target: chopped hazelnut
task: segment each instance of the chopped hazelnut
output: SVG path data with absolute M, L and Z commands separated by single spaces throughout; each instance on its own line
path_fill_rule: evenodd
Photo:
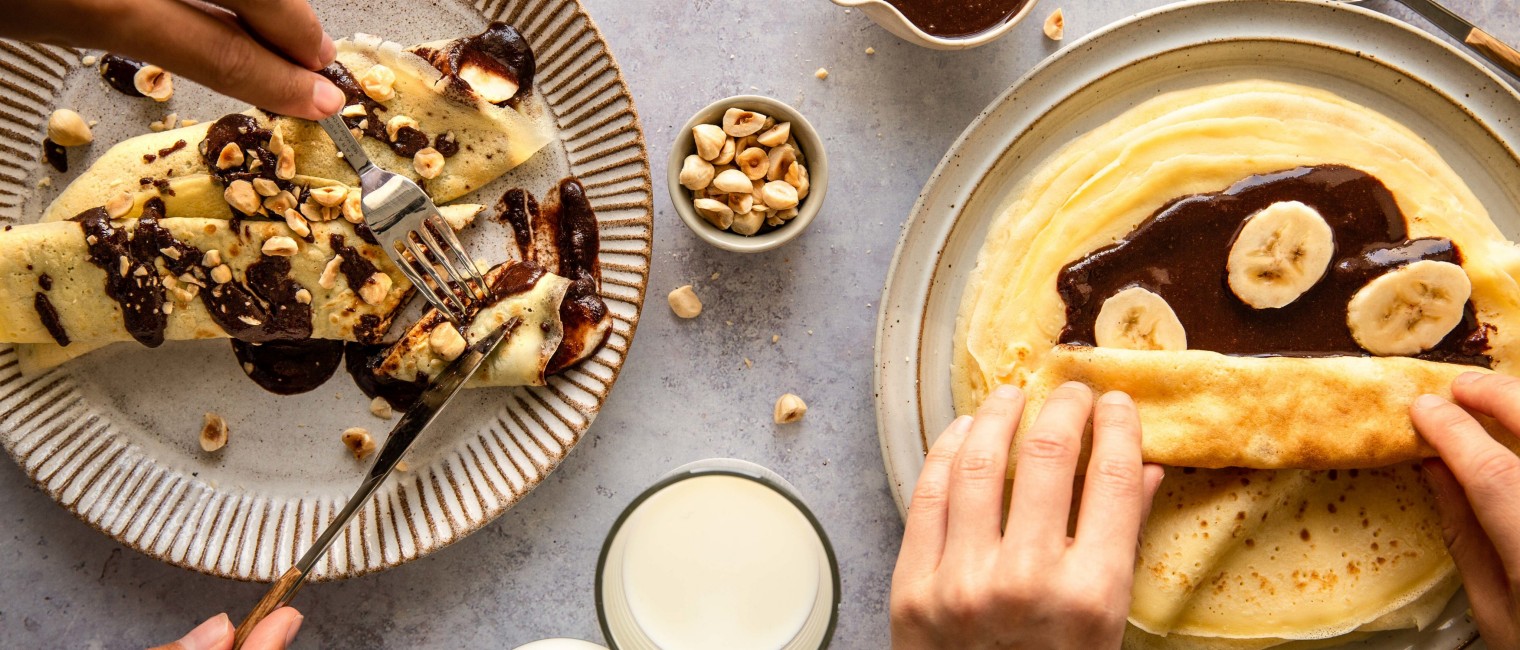
M 368 430 L 360 427 L 352 427 L 343 432 L 341 438 L 342 442 L 354 456 L 356 460 L 361 460 L 375 451 L 376 445 Z
M 689 190 L 695 191 L 703 189 L 709 186 L 714 178 L 715 172 L 712 164 L 693 154 L 686 157 L 679 178 L 680 183 Z
M 391 69 L 378 63 L 365 71 L 358 81 L 363 92 L 372 99 L 379 102 L 384 102 L 393 99 L 395 95 L 394 86 L 396 75 Z
M 323 207 L 335 207 L 341 205 L 345 199 L 347 194 L 347 189 L 339 186 L 327 186 L 323 187 L 313 188 L 309 190 L 310 197 Z
M 345 106 L 341 109 L 340 114 L 343 117 L 363 117 L 367 115 L 367 109 L 361 104 L 353 104 Z
M 443 359 L 451 361 L 462 355 L 467 345 L 464 338 L 453 325 L 447 322 L 441 322 L 438 326 L 434 327 L 429 335 L 429 346 L 433 352 Z
M 281 190 L 274 195 L 264 199 L 263 206 L 273 214 L 283 216 L 288 211 L 293 210 L 296 206 L 296 200 L 294 195 L 290 191 Z
M 92 142 L 93 138 L 90 128 L 78 113 L 70 109 L 62 108 L 52 112 L 48 118 L 46 125 L 47 137 L 56 144 L 65 147 L 81 146 Z
M 273 197 L 277 195 L 282 191 L 279 186 L 275 181 L 265 178 L 260 177 L 252 180 L 252 184 L 255 190 L 260 196 L 267 197 Z
M 142 94 L 159 102 L 164 102 L 169 100 L 173 93 L 172 75 L 160 67 L 152 64 L 141 67 L 135 74 L 133 80 L 135 89 Z M 165 128 L 173 128 L 166 124 Z
M 299 250 L 298 244 L 293 238 L 284 236 L 273 236 L 266 240 L 261 247 L 262 252 L 266 255 L 287 257 L 295 255 Z
M 326 289 L 331 289 L 335 286 L 336 280 L 340 272 L 343 259 L 342 255 L 335 255 L 325 266 L 318 280 L 319 286 Z
M 370 403 L 370 412 L 376 417 L 388 420 L 392 418 L 394 414 L 393 406 L 385 398 L 376 396 Z
M 445 159 L 439 151 L 432 147 L 427 147 L 420 150 L 414 155 L 413 166 L 417 173 L 424 179 L 433 179 L 440 175 L 445 163 Z
M 134 198 L 129 194 L 125 192 L 121 192 L 109 199 L 105 205 L 106 212 L 109 219 L 120 219 L 126 217 L 130 212 L 134 206 Z
M 784 122 L 774 126 L 757 136 L 757 142 L 761 145 L 774 148 L 786 143 L 790 138 L 791 122 Z
M 283 213 L 283 218 L 286 225 L 293 233 L 300 237 L 305 238 L 311 236 L 311 228 L 306 218 L 299 212 L 293 209 L 286 209 Z
M 204 267 L 214 267 L 222 264 L 222 256 L 219 250 L 215 249 L 211 249 L 204 252 L 201 263 Z
M 294 177 L 295 173 L 295 151 L 293 147 L 289 145 L 283 145 L 278 151 L 276 169 L 276 177 L 282 180 L 288 180 Z
M 797 189 L 784 181 L 770 181 L 762 188 L 762 198 L 768 207 L 779 210 L 795 207 L 799 202 Z
M 311 293 L 308 289 L 303 288 L 296 290 L 294 297 L 297 303 L 309 305 L 312 301 L 313 297 Z
M 262 205 L 261 199 L 249 181 L 240 179 L 230 183 L 224 191 L 224 199 L 232 208 L 245 215 L 256 215 L 261 211 Z
M 740 138 L 754 134 L 764 128 L 767 116 L 756 112 L 735 108 L 728 108 L 723 118 L 723 131 L 728 135 L 736 138 Z
M 1062 9 L 1058 8 L 1047 17 L 1043 29 L 1045 36 L 1050 39 L 1056 41 L 1062 40 L 1064 36 L 1064 15 Z
M 357 291 L 366 304 L 378 305 L 384 302 L 393 284 L 389 276 L 381 272 L 374 272 Z
M 703 305 L 694 292 L 691 285 L 684 285 L 669 293 L 668 302 L 673 312 L 680 318 L 689 319 L 697 317 L 701 313 Z
M 358 224 L 364 222 L 361 203 L 361 197 L 359 192 L 350 192 L 341 207 L 341 213 L 344 219 L 351 223 Z
M 223 170 L 242 166 L 245 160 L 245 154 L 236 142 L 229 142 L 220 150 L 216 163 L 216 167 Z
M 218 284 L 225 284 L 229 282 L 233 279 L 233 275 L 229 266 L 225 264 L 221 264 L 211 269 L 210 274 L 212 281 Z
M 824 68 L 819 68 L 814 75 L 817 79 L 824 80 L 829 76 L 829 72 Z
M 704 160 L 712 161 L 718 157 L 724 147 L 727 137 L 720 126 L 709 124 L 699 124 L 693 128 L 693 137 L 697 154 Z
M 795 394 L 788 393 L 782 395 L 775 404 L 773 415 L 774 422 L 778 424 L 788 424 L 800 421 L 804 416 L 808 408 L 805 402 Z
M 419 129 L 419 123 L 414 119 L 408 116 L 399 114 L 390 118 L 386 123 L 386 132 L 390 141 L 396 141 L 398 131 L 404 127 L 409 127 L 415 129 Z
M 199 435 L 200 447 L 207 452 L 214 452 L 224 447 L 227 443 L 229 430 L 228 425 L 223 417 L 213 412 L 204 413 L 203 427 Z

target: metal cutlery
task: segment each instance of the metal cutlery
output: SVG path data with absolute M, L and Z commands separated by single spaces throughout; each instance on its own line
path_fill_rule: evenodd
M 1512 76 L 1515 80 L 1520 81 L 1520 52 L 1464 19 L 1433 0 L 1395 0 L 1421 16 L 1449 35 Z M 1359 2 L 1362 0 L 1348 0 L 1352 2 Z

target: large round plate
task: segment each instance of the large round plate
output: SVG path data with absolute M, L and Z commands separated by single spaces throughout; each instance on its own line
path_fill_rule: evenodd
M 228 578 L 269 581 L 293 562 L 356 488 L 368 463 L 357 462 L 338 441 L 343 428 L 363 425 L 382 437 L 391 424 L 368 414 L 367 401 L 342 374 L 314 392 L 288 398 L 267 394 L 243 377 L 226 343 L 201 341 L 150 350 L 132 345 L 114 345 L 39 378 L 20 377 L 14 351 L 0 345 L 0 442 L 38 487 L 88 523 L 130 547 L 176 565 Z M 394 475 L 361 511 L 314 573 L 317 579 L 353 576 L 394 566 L 455 542 L 503 513 L 554 470 L 586 432 L 617 377 L 636 329 L 648 274 L 652 224 L 651 186 L 643 136 L 631 96 L 600 33 L 575 0 L 511 0 L 479 3 L 384 0 L 357 5 L 339 0 L 314 2 L 331 34 L 373 33 L 406 45 L 479 32 L 490 19 L 514 23 L 530 41 L 538 57 L 538 87 L 560 137 L 532 160 L 463 201 L 492 205 L 506 188 L 523 187 L 542 197 L 566 174 L 580 176 L 599 216 L 605 296 L 616 321 L 610 340 L 593 358 L 538 388 L 467 390 L 458 397 L 408 457 L 411 471 Z M 0 222 L 34 222 L 53 195 L 110 144 L 139 133 L 169 112 L 205 121 L 242 109 L 240 104 L 179 79 L 169 105 L 129 99 L 106 89 L 95 72 L 81 67 L 82 51 L 0 43 Z M 44 117 L 56 106 L 68 106 L 99 122 L 93 148 L 72 153 L 71 174 L 50 174 L 38 160 Z M 231 422 L 230 443 L 214 456 L 201 452 L 196 438 L 204 411 L 217 411 Z M 499 226 L 481 221 L 466 242 L 478 257 L 504 259 Z
M 905 511 L 928 444 L 954 416 L 949 381 L 952 333 L 967 274 L 973 267 L 987 230 L 1025 177 L 1065 144 L 1141 102 L 1166 91 L 1242 78 L 1266 78 L 1325 88 L 1395 118 L 1425 136 L 1464 178 L 1507 234 L 1520 233 L 1520 161 L 1511 145 L 1520 141 L 1520 96 L 1472 58 L 1401 22 L 1362 8 L 1333 2 L 1273 0 L 1185 2 L 1140 14 L 1071 44 L 1036 68 L 991 104 L 955 142 L 925 186 L 902 234 L 883 296 L 878 326 L 876 384 L 878 425 L 884 463 L 899 510 Z M 1457 647 L 1475 636 L 1460 596 L 1448 609 L 1441 624 L 1422 632 L 1382 635 L 1368 647 Z

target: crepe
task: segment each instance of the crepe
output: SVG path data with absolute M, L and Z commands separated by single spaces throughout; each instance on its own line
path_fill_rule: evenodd
M 1456 588 L 1458 577 L 1441 539 L 1430 490 L 1412 461 L 1432 453 L 1408 423 L 1407 405 L 1422 392 L 1447 394 L 1451 377 L 1466 371 L 1514 373 L 1520 252 L 1503 237 L 1473 193 L 1421 137 L 1388 118 L 1327 92 L 1289 84 L 1253 80 L 1181 90 L 1146 101 L 1071 144 L 1032 175 L 988 234 L 965 293 L 953 343 L 952 385 L 957 411 L 970 414 L 996 384 L 1017 384 L 1029 392 L 1025 428 L 1050 390 L 1069 379 L 1132 393 L 1141 412 L 1144 455 L 1148 460 L 1212 468 L 1236 465 L 1266 469 L 1169 469 L 1142 538 L 1126 647 L 1250 649 L 1281 646 L 1304 648 L 1341 644 L 1378 630 L 1425 626 L 1434 619 Z M 1204 350 L 1137 351 L 1057 345 L 1068 322 L 1056 279 L 1067 265 L 1128 236 L 1162 207 L 1183 196 L 1220 192 L 1250 176 L 1319 165 L 1340 165 L 1367 172 L 1386 185 L 1407 221 L 1408 237 L 1446 237 L 1461 251 L 1461 266 L 1471 280 L 1473 317 L 1487 326 L 1487 367 L 1355 354 L 1324 357 L 1232 356 Z
M 958 411 L 969 413 L 995 384 L 1025 385 L 1048 364 L 1067 317 L 1055 280 L 1064 266 L 1124 237 L 1163 206 L 1181 196 L 1221 191 L 1248 176 L 1313 165 L 1346 165 L 1372 174 L 1391 190 L 1406 218 L 1410 237 L 1442 236 L 1455 243 L 1472 286 L 1471 304 L 1479 321 L 1490 326 L 1487 353 L 1496 372 L 1512 372 L 1520 337 L 1520 250 L 1506 240 L 1464 183 L 1418 135 L 1384 116 L 1323 91 L 1273 82 L 1249 81 L 1184 90 L 1148 101 L 1079 140 L 1044 165 L 989 233 L 965 292 L 953 346 L 952 386 Z M 1233 464 L 1255 467 L 1362 467 L 1413 459 L 1430 453 L 1406 422 L 1391 430 L 1366 428 L 1313 439 L 1277 429 L 1280 419 L 1380 418 L 1385 422 L 1403 417 L 1403 412 L 1374 414 L 1374 405 L 1365 402 L 1320 400 L 1315 410 L 1302 409 L 1294 399 L 1282 399 L 1276 408 L 1219 419 L 1253 428 L 1205 434 L 1232 436 L 1232 441 L 1278 439 L 1214 458 L 1189 450 L 1185 443 L 1202 432 L 1165 432 L 1157 422 L 1143 449 L 1147 459 L 1215 467 Z M 1387 370 L 1364 376 L 1339 378 L 1334 385 L 1295 381 L 1291 394 L 1301 398 L 1335 389 L 1358 395 L 1404 390 L 1396 403 L 1413 401 L 1412 389 L 1436 391 L 1432 384 L 1390 384 L 1394 372 Z M 1134 385 L 1162 383 L 1175 374 L 1205 373 L 1225 356 L 1201 352 L 1168 358 L 1168 362 L 1116 366 Z M 1232 367 L 1257 378 L 1293 373 L 1325 359 L 1245 357 L 1230 360 Z M 1217 402 L 1220 391 L 1177 402 L 1179 409 L 1228 408 L 1246 403 L 1233 397 Z M 1402 360 L 1370 357 L 1365 367 L 1400 366 Z M 1054 371 L 1044 371 L 1044 383 L 1059 383 Z

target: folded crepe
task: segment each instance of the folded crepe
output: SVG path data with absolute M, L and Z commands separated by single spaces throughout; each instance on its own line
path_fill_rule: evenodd
M 1336 646 L 1387 629 L 1425 627 L 1440 613 L 1459 581 L 1441 538 L 1432 495 L 1413 460 L 1432 453 L 1408 423 L 1407 406 L 1420 393 L 1448 394 L 1450 379 L 1464 371 L 1515 373 L 1520 252 L 1505 239 L 1471 191 L 1420 136 L 1386 117 L 1327 92 L 1289 84 L 1255 80 L 1185 89 L 1147 101 L 1075 141 L 1042 165 L 989 231 L 964 296 L 953 343 L 952 388 L 958 411 L 969 414 L 997 384 L 1018 384 L 1030 394 L 1025 426 L 1053 387 L 1072 380 L 1133 394 L 1141 413 L 1144 455 L 1149 461 L 1194 466 L 1169 468 L 1141 541 L 1126 648 L 1247 648 Z M 1316 357 L 1234 356 L 1208 350 L 1140 351 L 1060 345 L 1068 312 L 1056 282 L 1066 266 L 1127 237 L 1160 209 L 1184 196 L 1222 192 L 1250 176 L 1321 165 L 1341 165 L 1368 173 L 1386 185 L 1407 221 L 1408 237 L 1440 237 L 1452 241 L 1471 284 L 1471 316 L 1488 327 L 1483 363 L 1468 364 L 1351 353 Z M 1216 291 L 1230 291 L 1221 275 Z

